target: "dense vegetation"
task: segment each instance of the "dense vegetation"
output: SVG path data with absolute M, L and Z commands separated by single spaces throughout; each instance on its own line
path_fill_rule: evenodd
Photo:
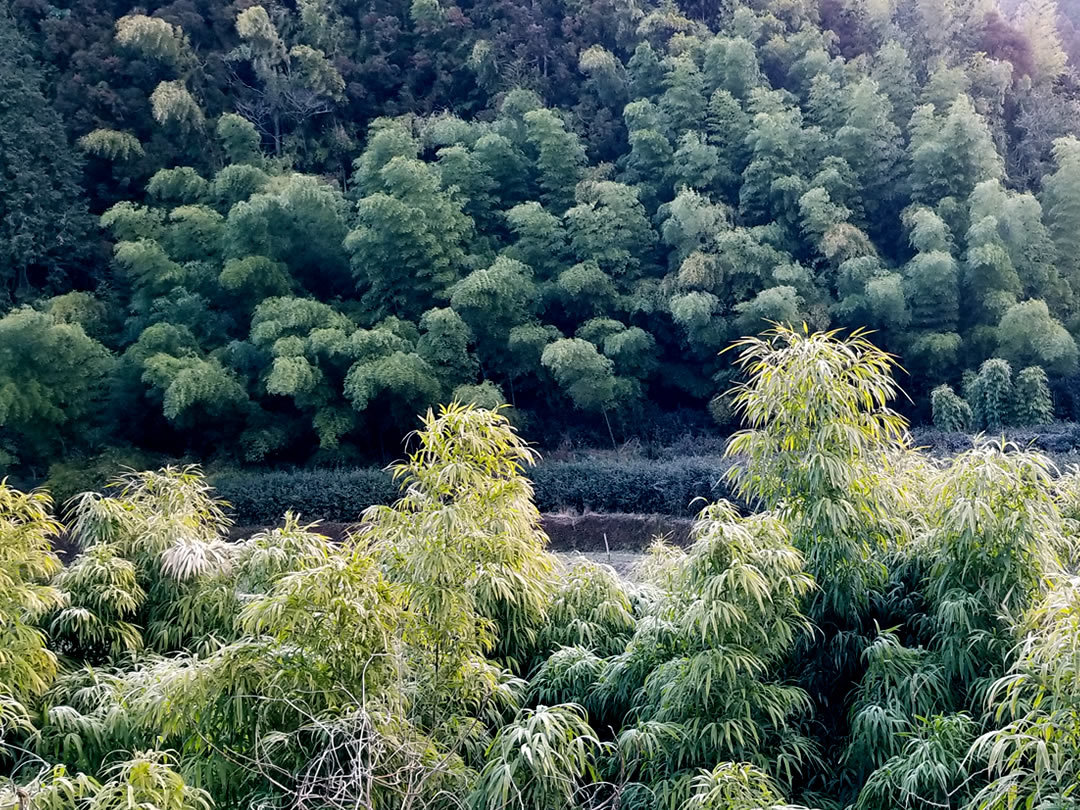
M 360 533 L 337 546 L 289 515 L 282 526 L 233 545 L 222 542 L 227 519 L 195 469 L 126 474 L 110 494 L 88 493 L 69 503 L 67 529 L 80 553 L 64 568 L 50 546 L 59 529 L 47 495 L 0 488 L 0 764 L 13 778 L 0 785 L 0 808 L 191 810 L 226 808 L 561 810 L 566 807 L 722 810 L 804 807 L 1001 809 L 1077 807 L 1079 587 L 1073 574 L 1080 537 L 1080 473 L 1057 476 L 1045 456 L 1004 442 L 982 442 L 950 460 L 936 460 L 909 449 L 905 421 L 887 405 L 897 392 L 891 359 L 862 338 L 781 329 L 740 343 L 735 360 L 750 378 L 732 396 L 746 427 L 731 439 L 732 486 L 761 510 L 747 517 L 723 500 L 702 510 L 689 549 L 656 545 L 636 586 L 591 563 L 566 568 L 545 550 L 526 470 L 535 457 L 500 412 L 453 404 L 424 419 L 411 455 L 394 467 L 402 498 L 367 510 Z
M 0 424 L 4 456 L 13 469 L 40 476 L 51 462 L 105 451 L 150 465 L 163 455 L 246 464 L 390 458 L 417 412 L 455 397 L 488 405 L 510 401 L 523 434 L 553 442 L 567 429 L 585 429 L 595 442 L 622 441 L 681 411 L 731 423 L 730 403 L 714 398 L 732 379 L 731 359 L 717 350 L 767 321 L 875 328 L 879 344 L 902 357 L 916 418 L 929 422 L 933 389 L 945 424 L 956 427 L 1039 420 L 1074 416 L 1080 318 L 1080 106 L 1072 59 L 1080 57 L 1072 6 L 1029 0 L 997 7 L 989 0 L 753 0 L 749 2 L 476 2 L 303 0 L 261 5 L 182 0 L 136 7 L 120 0 L 4 0 L 0 5 L 0 223 Z M 1006 361 L 1030 408 L 994 410 L 1004 383 L 970 386 L 989 359 Z

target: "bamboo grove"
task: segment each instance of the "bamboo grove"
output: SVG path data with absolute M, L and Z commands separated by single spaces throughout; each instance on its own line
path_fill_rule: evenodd
M 909 447 L 905 422 L 889 406 L 898 393 L 891 359 L 859 332 L 848 336 L 779 327 L 730 349 L 746 378 L 729 393 L 745 427 L 730 440 L 733 486 L 759 509 L 744 515 L 725 501 L 704 505 L 686 549 L 656 540 L 633 583 L 594 562 L 568 563 L 546 551 L 526 473 L 535 456 L 500 411 L 453 404 L 424 416 L 408 457 L 394 466 L 401 500 L 367 510 L 353 535 L 336 545 L 289 513 L 279 527 L 228 544 L 226 514 L 195 468 L 170 468 L 121 476 L 107 494 L 86 493 L 62 507 L 62 528 L 45 493 L 0 490 L 0 809 L 175 810 L 302 808 L 306 810 L 561 810 L 748 810 L 802 808 L 1003 810 L 1078 806 L 1080 585 L 1073 573 L 1080 528 L 1080 473 L 1058 469 L 1036 452 L 983 437 L 953 459 L 932 459 Z M 78 551 L 62 565 L 51 546 L 62 530 Z
M 26 482 L 42 481 L 53 463 L 89 466 L 103 453 L 142 469 L 192 461 L 213 465 L 353 464 L 391 460 L 415 413 L 452 401 L 513 405 L 521 435 L 552 448 L 565 436 L 586 445 L 618 443 L 677 425 L 734 427 L 736 416 L 720 395 L 736 376 L 724 345 L 778 322 L 876 330 L 881 347 L 902 357 L 912 420 L 982 430 L 1080 416 L 1080 90 L 1076 0 L 744 0 L 467 0 L 239 0 L 2 0 L 0 9 L 0 275 L 0 465 Z

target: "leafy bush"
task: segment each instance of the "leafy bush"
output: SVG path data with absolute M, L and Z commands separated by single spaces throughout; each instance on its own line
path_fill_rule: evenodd
M 1017 425 L 1040 425 L 1050 423 L 1055 415 L 1047 375 L 1040 366 L 1031 366 L 1021 370 L 1016 377 L 1014 394 L 1015 398 L 1014 420 Z
M 1011 366 L 1007 361 L 996 358 L 983 362 L 971 387 L 972 409 L 976 426 L 984 430 L 998 430 L 1011 423 L 1015 401 Z
M 940 430 L 951 432 L 964 432 L 970 427 L 973 417 L 971 407 L 947 385 L 942 385 L 933 389 L 931 393 L 932 416 L 934 426 Z

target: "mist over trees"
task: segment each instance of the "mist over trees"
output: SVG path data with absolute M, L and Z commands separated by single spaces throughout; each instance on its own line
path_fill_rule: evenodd
M 0 242 L 6 315 L 0 318 L 0 422 L 6 462 L 31 467 L 116 446 L 246 463 L 332 461 L 385 456 L 423 408 L 455 397 L 484 404 L 511 403 L 525 435 L 551 439 L 571 425 L 588 425 L 598 440 L 627 438 L 670 413 L 708 411 L 726 427 L 732 408 L 715 398 L 735 375 L 724 345 L 776 322 L 876 330 L 874 341 L 901 357 L 916 419 L 932 419 L 931 392 L 946 384 L 974 412 L 945 421 L 977 425 L 982 417 L 963 380 L 998 358 L 1037 389 L 1038 408 L 1008 418 L 1026 422 L 1052 414 L 1073 417 L 1080 326 L 1080 127 L 1071 6 L 1036 0 L 998 7 L 991 2 L 804 0 L 720 4 L 607 2 L 352 4 L 327 0 L 257 5 L 182 0 L 139 8 L 119 2 L 3 0 Z

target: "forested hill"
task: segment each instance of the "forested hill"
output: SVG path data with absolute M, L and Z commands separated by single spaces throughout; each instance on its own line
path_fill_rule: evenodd
M 455 396 L 480 402 L 510 401 L 529 438 L 555 439 L 567 426 L 590 425 L 600 438 L 627 438 L 667 413 L 689 409 L 728 422 L 731 409 L 715 396 L 732 382 L 727 344 L 774 321 L 877 330 L 874 340 L 902 357 L 916 414 L 929 419 L 930 390 L 946 382 L 968 394 L 976 421 L 999 422 L 1004 411 L 979 406 L 981 378 L 1045 393 L 1044 371 L 1057 393 L 1058 416 L 1072 416 L 1080 325 L 1080 36 L 1050 0 L 1028 0 L 999 9 L 989 0 L 761 0 L 755 3 L 610 0 L 442 0 L 302 0 L 284 5 L 192 0 L 137 7 L 123 0 L 0 0 L 0 268 L 6 313 L 0 321 L 0 419 L 6 462 L 30 467 L 115 446 L 244 462 L 348 459 L 395 449 L 420 408 Z M 955 394 L 939 388 L 935 401 L 962 423 L 970 417 Z

